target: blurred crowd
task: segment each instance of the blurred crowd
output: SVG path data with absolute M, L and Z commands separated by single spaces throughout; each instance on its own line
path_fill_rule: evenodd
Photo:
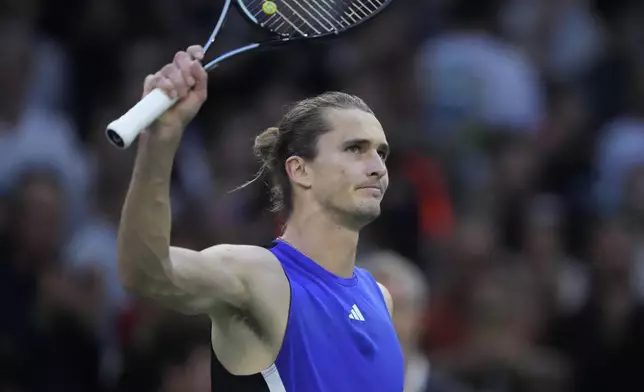
M 198 250 L 216 243 L 267 244 L 278 232 L 280 217 L 268 213 L 266 188 L 259 182 L 230 194 L 258 170 L 251 151 L 253 136 L 279 119 L 288 103 L 329 90 L 341 90 L 363 97 L 381 120 L 393 149 L 389 165 L 391 181 L 381 216 L 361 237 L 360 260 L 392 293 L 396 305 L 394 320 L 408 362 L 405 392 L 434 391 L 546 392 L 644 391 L 644 155 L 644 3 L 631 0 L 397 0 L 380 17 L 342 39 L 318 45 L 255 53 L 229 61 L 210 75 L 209 100 L 186 132 L 173 172 L 173 244 Z M 3 0 L 0 11 L 0 391 L 210 392 L 209 320 L 178 315 L 123 291 L 117 276 L 115 240 L 120 210 L 127 187 L 136 148 L 120 152 L 105 142 L 104 127 L 140 98 L 143 78 L 169 61 L 177 50 L 205 41 L 223 2 L 207 0 Z M 234 13 L 212 51 L 223 51 L 254 40 L 256 32 Z

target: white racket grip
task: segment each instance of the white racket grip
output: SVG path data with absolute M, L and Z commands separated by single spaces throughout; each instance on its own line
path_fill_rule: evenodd
M 106 136 L 111 143 L 118 148 L 123 149 L 128 148 L 141 132 L 145 129 L 177 102 L 177 99 L 172 99 L 162 90 L 158 88 L 149 93 L 127 112 L 122 116 L 108 125 L 106 131 Z

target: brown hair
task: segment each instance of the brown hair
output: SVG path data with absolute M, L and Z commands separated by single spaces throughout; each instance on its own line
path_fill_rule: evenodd
M 291 184 L 285 169 L 285 161 L 292 156 L 298 156 L 308 160 L 315 159 L 317 152 L 317 141 L 321 135 L 331 130 L 323 116 L 326 109 L 358 109 L 370 113 L 374 113 L 361 98 L 341 92 L 328 92 L 318 96 L 299 101 L 285 114 L 276 127 L 270 127 L 256 137 L 253 150 L 256 157 L 261 163 L 261 167 L 255 179 L 268 175 L 271 182 L 271 194 L 272 210 L 277 211 L 285 208 L 287 213 L 292 212 L 292 191 Z

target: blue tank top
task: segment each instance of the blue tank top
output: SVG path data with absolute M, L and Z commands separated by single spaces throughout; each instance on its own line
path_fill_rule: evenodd
M 278 240 L 271 251 L 280 260 L 291 286 L 291 302 L 287 326 L 282 348 L 275 363 L 276 369 L 287 391 L 324 392 L 364 391 L 399 392 L 403 391 L 404 367 L 402 354 L 382 292 L 371 274 L 361 268 L 355 268 L 353 278 L 341 278 L 329 272 L 285 242 Z
M 282 347 L 274 364 L 263 372 L 260 383 L 250 382 L 250 376 L 244 376 L 248 390 L 290 392 L 353 392 L 358 391 L 381 392 L 402 392 L 404 382 L 404 364 L 402 352 L 381 289 L 368 271 L 356 267 L 352 278 L 342 278 L 331 273 L 285 242 L 276 239 L 270 250 L 279 260 L 290 283 L 291 297 L 288 320 Z M 220 390 L 213 378 L 213 391 Z M 229 380 L 227 385 L 234 385 Z

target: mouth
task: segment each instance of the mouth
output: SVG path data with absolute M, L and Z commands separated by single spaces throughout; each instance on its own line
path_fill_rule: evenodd
M 377 191 L 381 193 L 383 193 L 382 187 L 374 185 L 372 186 L 364 186 L 357 188 L 360 189 L 369 190 L 373 191 Z

